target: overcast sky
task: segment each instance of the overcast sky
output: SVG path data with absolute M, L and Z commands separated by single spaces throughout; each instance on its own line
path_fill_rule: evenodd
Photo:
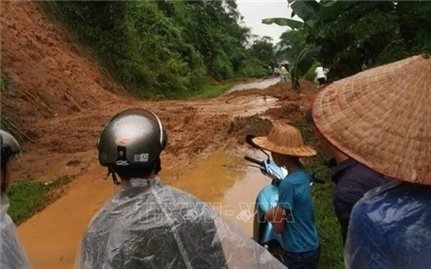
M 274 24 L 270 25 L 266 25 L 261 23 L 262 19 L 266 18 L 275 17 L 289 17 L 290 19 L 291 9 L 288 7 L 287 0 L 237 0 L 238 10 L 243 15 L 244 19 L 245 25 L 251 29 L 252 34 L 255 34 L 259 36 L 264 36 L 266 35 L 272 37 L 276 44 L 279 40 L 279 36 L 285 31 L 290 28 L 283 26 L 279 26 Z

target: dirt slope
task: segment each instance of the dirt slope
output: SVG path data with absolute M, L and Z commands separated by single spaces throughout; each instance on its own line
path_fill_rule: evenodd
M 76 112 L 82 112 L 99 106 L 105 102 L 118 98 L 110 92 L 117 90 L 121 87 L 109 81 L 102 75 L 97 65 L 92 62 L 75 47 L 71 41 L 64 38 L 66 35 L 42 13 L 39 2 L 6 2 L 2 1 L 0 5 L 1 11 L 1 71 L 5 76 L 8 83 L 7 91 L 2 94 L 2 112 L 5 117 L 31 136 L 32 124 L 43 119 L 50 119 Z

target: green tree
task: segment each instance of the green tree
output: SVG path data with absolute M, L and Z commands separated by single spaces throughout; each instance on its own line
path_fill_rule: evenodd
M 65 23 L 76 36 L 98 59 L 105 69 L 137 95 L 146 97 L 157 96 L 171 98 L 190 95 L 199 90 L 209 77 L 221 80 L 241 76 L 256 76 L 263 72 L 259 61 L 252 56 L 246 47 L 249 36 L 249 30 L 239 25 L 240 16 L 234 0 L 211 1 L 203 0 L 177 1 L 161 0 L 140 0 L 136 1 L 50 1 L 43 4 L 54 12 L 60 22 Z
M 314 57 L 330 69 L 330 78 L 335 79 L 351 75 L 364 69 L 394 61 L 415 54 L 431 51 L 431 2 L 425 1 L 408 2 L 404 1 L 346 1 L 326 0 L 318 2 L 311 0 L 306 1 L 294 0 L 288 0 L 295 14 L 299 16 L 304 22 L 302 25 L 290 19 L 282 18 L 274 18 L 263 21 L 267 23 L 276 23 L 289 26 L 304 31 L 308 47 L 316 47 Z
M 307 33 L 303 28 L 297 29 L 289 30 L 283 33 L 280 37 L 280 41 L 277 45 L 276 50 L 276 54 L 278 59 L 286 59 L 293 63 L 296 58 L 299 54 L 307 45 L 306 39 Z
M 274 47 L 272 38 L 268 36 L 263 36 L 265 37 L 258 38 L 254 40 L 250 48 L 249 49 L 251 56 L 261 61 L 264 65 L 268 66 L 269 65 L 273 66 L 276 65 L 277 61 L 275 55 L 275 49 Z

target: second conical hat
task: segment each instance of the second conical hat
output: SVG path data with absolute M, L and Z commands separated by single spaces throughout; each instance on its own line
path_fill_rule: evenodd
M 317 96 L 313 105 L 313 118 L 317 129 L 328 141 L 341 151 L 374 170 L 388 176 L 410 182 L 431 185 L 431 60 L 429 55 L 419 55 L 396 62 L 371 69 L 333 83 Z

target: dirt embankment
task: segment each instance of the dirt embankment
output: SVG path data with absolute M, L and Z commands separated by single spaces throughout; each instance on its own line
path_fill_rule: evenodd
M 31 132 L 33 124 L 43 119 L 51 119 L 77 112 L 84 112 L 90 109 L 96 108 L 108 101 L 114 101 L 118 98 L 110 92 L 121 90 L 121 87 L 105 78 L 93 61 L 83 54 L 81 49 L 73 44 L 59 27 L 48 19 L 41 10 L 40 4 L 35 2 L 1 2 L 1 71 L 8 84 L 6 91 L 2 93 L 2 112 L 3 116 L 31 137 L 37 138 L 39 134 Z

